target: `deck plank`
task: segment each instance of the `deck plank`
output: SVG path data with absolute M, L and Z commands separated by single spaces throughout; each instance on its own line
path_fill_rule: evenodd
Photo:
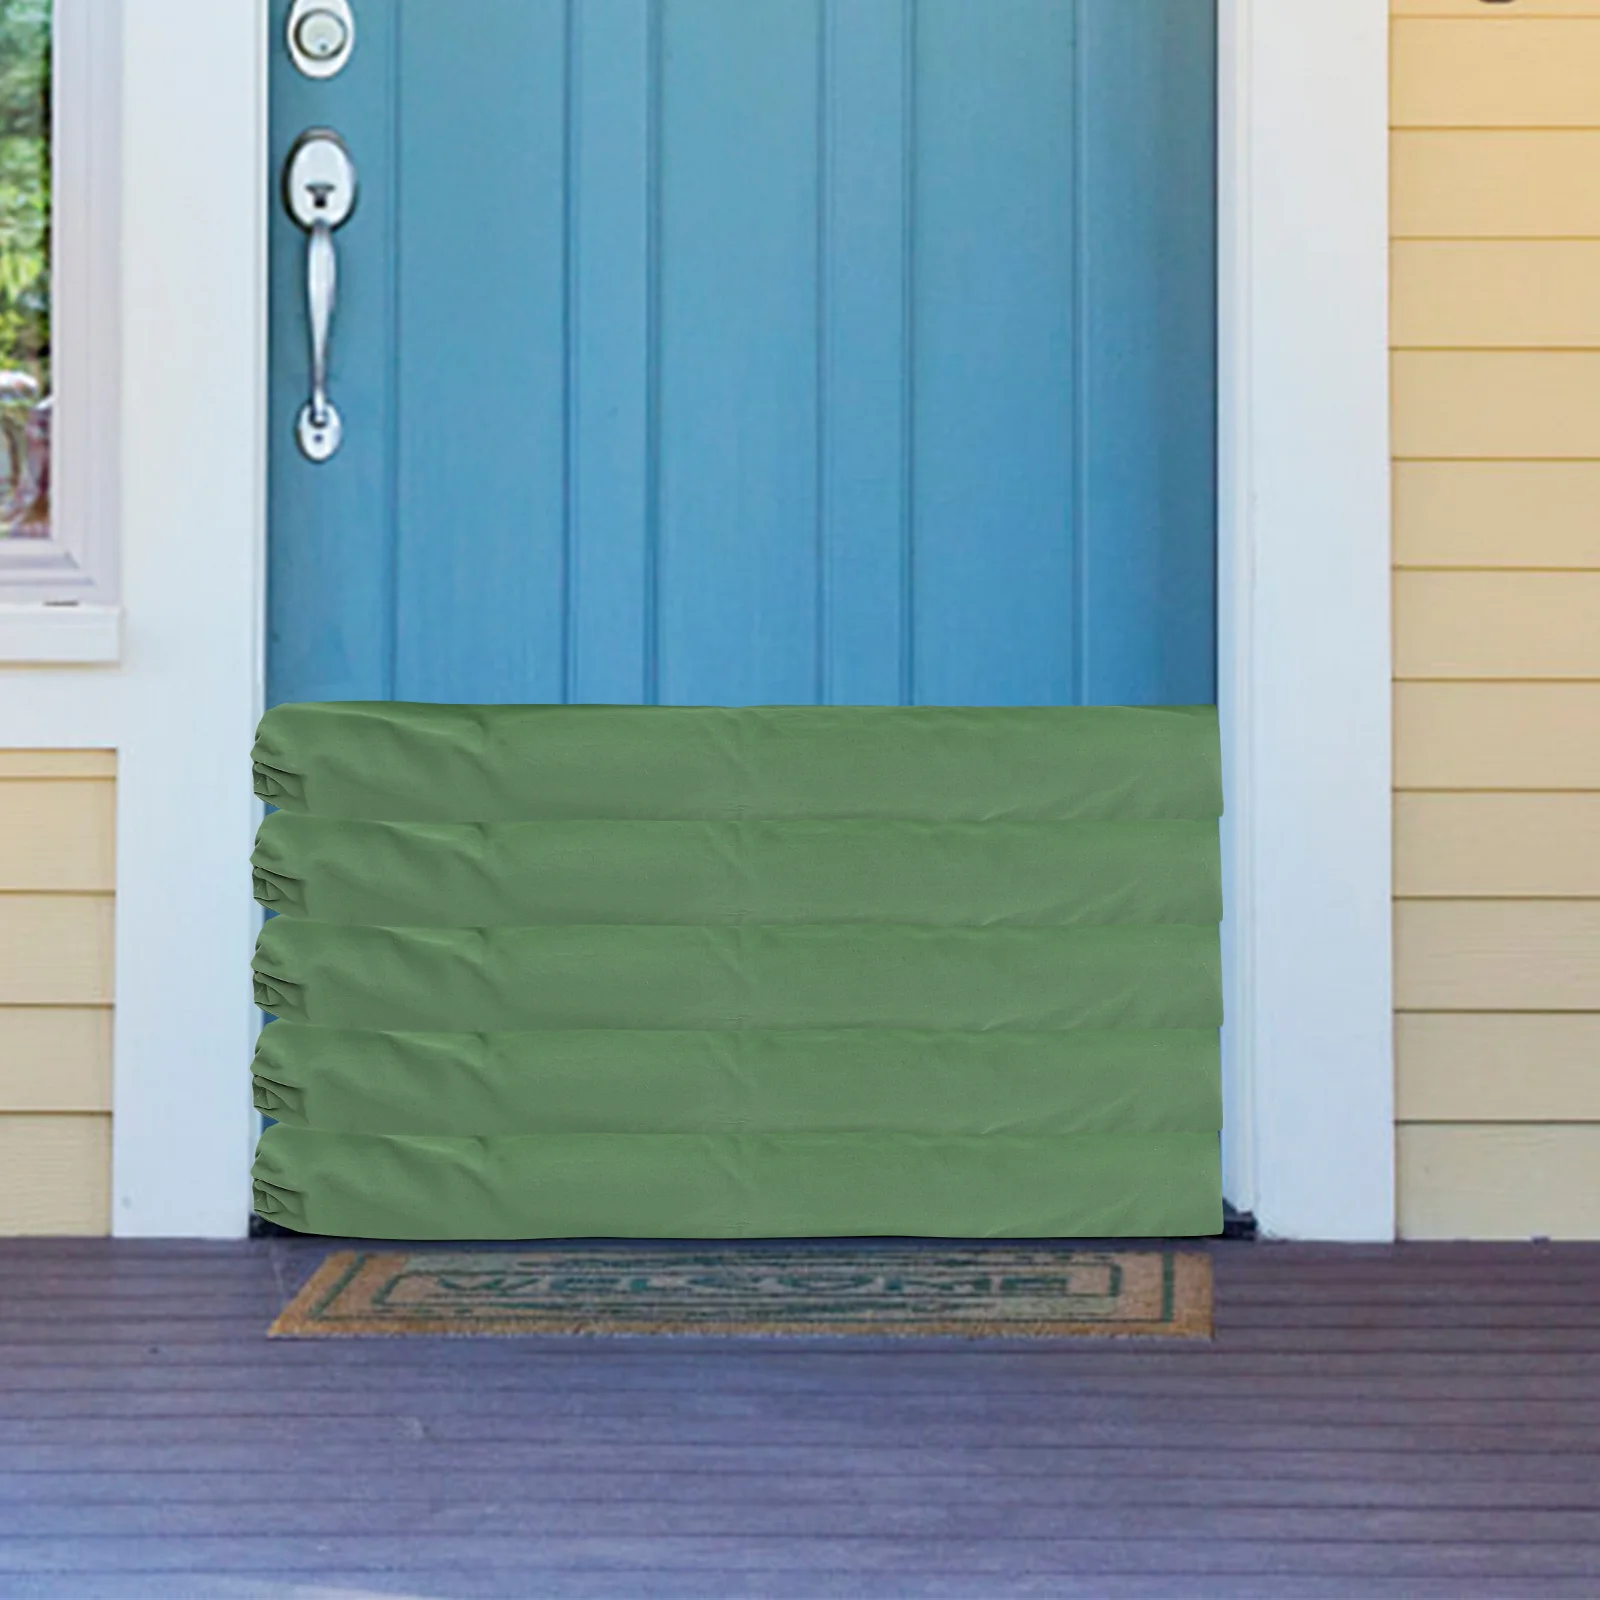
M 1215 1245 L 1219 1326 L 1214 1344 L 583 1339 L 266 1341 L 265 1325 L 331 1245 L 283 1239 L 230 1243 L 29 1239 L 0 1242 L 0 1595 L 25 1597 L 282 1597 L 314 1594 L 769 1597 L 1247 1596 L 1549 1597 L 1600 1593 L 1600 1247 Z

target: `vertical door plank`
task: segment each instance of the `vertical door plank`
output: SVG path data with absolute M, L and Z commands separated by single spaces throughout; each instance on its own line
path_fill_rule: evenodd
M 570 591 L 568 697 L 579 703 L 640 703 L 650 689 L 651 591 L 648 542 L 652 504 L 653 231 L 652 218 L 654 24 L 650 0 L 587 0 L 572 11 L 569 189 L 571 342 L 569 380 Z
M 1079 563 L 1079 700 L 1102 704 L 1205 703 L 1215 699 L 1215 150 L 1210 109 L 1215 99 L 1215 20 L 1212 8 L 1177 0 L 1087 0 L 1081 7 L 1079 82 L 1081 114 L 1078 324 L 1080 489 L 1076 532 Z
M 819 0 L 664 0 L 662 15 L 660 225 L 658 692 L 665 703 L 812 702 L 818 685 L 817 545 Z
M 824 623 L 822 701 L 845 704 L 896 704 L 909 692 L 908 622 L 905 603 L 910 548 L 906 371 L 909 255 L 908 214 L 911 0 L 824 0 L 822 199 L 822 385 L 821 496 Z
M 329 85 L 312 81 L 282 62 L 271 74 L 271 198 L 269 328 L 273 382 L 269 403 L 268 701 L 387 698 L 393 693 L 393 357 L 397 336 L 394 318 L 394 93 L 396 6 L 365 8 L 359 45 L 346 68 Z M 343 443 L 337 456 L 320 465 L 305 461 L 294 442 L 294 420 L 310 389 L 305 296 L 306 235 L 284 214 L 276 180 L 294 140 L 305 128 L 332 124 L 345 137 L 358 171 L 357 209 L 336 236 L 340 272 L 330 349 L 330 392 L 343 420 Z M 271 37 L 278 52 L 290 0 L 272 0 Z
M 396 697 L 485 702 L 559 700 L 563 693 L 565 584 L 566 7 L 562 0 L 476 0 L 465 12 L 456 0 L 407 0 L 400 23 L 398 443 L 396 479 Z
M 966 0 L 921 0 L 916 12 L 913 371 L 914 418 L 913 699 L 927 704 L 1069 704 L 1074 698 L 1074 465 L 1075 61 L 1075 7 L 1042 0 L 979 7 Z

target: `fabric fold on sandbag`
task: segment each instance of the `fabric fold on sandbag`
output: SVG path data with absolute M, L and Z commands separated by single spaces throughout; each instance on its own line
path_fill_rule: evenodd
M 278 916 L 262 928 L 254 960 L 256 1003 L 276 1017 L 322 1026 L 399 1031 L 514 1031 L 533 1028 L 736 1028 L 865 1027 L 950 1029 L 1187 1028 L 1220 1026 L 1220 955 L 1217 928 L 1180 925 L 984 929 L 821 925 L 714 927 L 572 925 L 551 927 L 444 929 L 345 927 Z
M 1214 1133 L 1046 1138 L 994 1135 L 933 1137 L 911 1134 L 556 1134 L 453 1138 L 327 1132 L 279 1125 L 265 1131 L 254 1172 L 257 1214 L 296 1231 L 357 1237 L 441 1240 L 619 1237 L 751 1238 L 808 1236 L 1097 1237 L 1216 1233 L 1221 1227 L 1219 1151 Z
M 1213 819 L 1128 822 L 923 823 L 893 820 L 802 821 L 566 821 L 496 824 L 393 823 L 329 818 L 279 811 L 263 819 L 252 858 L 256 898 L 279 914 L 349 925 L 463 927 L 545 924 L 894 923 L 958 926 L 1217 922 L 1222 912 L 1217 824 Z
M 466 1136 L 483 1134 L 900 1132 L 926 1134 L 1217 1133 L 1222 1126 L 1217 1033 L 1214 1029 L 947 1032 L 879 1029 L 700 1031 L 641 1029 L 544 1030 L 513 1033 L 399 1033 L 312 1027 L 279 1020 L 263 1029 L 253 1065 L 256 1106 L 282 1122 L 328 1131 Z
M 253 752 L 257 795 L 283 809 L 353 819 L 429 822 L 637 819 L 661 820 L 883 818 L 952 821 L 1215 818 L 1223 809 L 1215 707 L 794 707 L 720 708 L 501 705 L 455 706 L 400 702 L 324 702 L 275 706 L 261 720 Z

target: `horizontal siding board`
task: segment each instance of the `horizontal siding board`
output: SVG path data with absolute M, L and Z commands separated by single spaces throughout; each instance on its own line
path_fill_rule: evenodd
M 1396 18 L 1424 17 L 1468 19 L 1490 25 L 1501 20 L 1512 21 L 1553 18 L 1600 17 L 1600 0 L 1518 0 L 1495 11 L 1483 0 L 1392 0 L 1391 13 Z
M 1394 475 L 1394 553 L 1401 567 L 1590 568 L 1600 571 L 1600 461 L 1415 461 L 1396 463 Z
M 0 1234 L 103 1235 L 109 1231 L 110 1203 L 110 1117 L 101 1115 L 0 1114 Z
M 0 779 L 0 891 L 112 891 L 115 886 L 115 787 L 112 780 Z
M 1400 1235 L 1412 1239 L 1594 1239 L 1600 1235 L 1600 1124 L 1545 1125 L 1411 1124 L 1398 1129 L 1399 1176 L 1398 1205 Z
M 1498 348 L 1600 348 L 1600 298 L 1594 287 L 1600 280 L 1600 240 L 1399 240 L 1392 252 L 1392 337 L 1395 347 Z
M 111 750 L 70 750 L 0 749 L 0 779 L 59 778 L 74 779 L 115 777 L 117 755 Z
M 1600 679 L 1600 573 L 1456 572 L 1401 572 L 1394 574 L 1395 674 L 1400 678 Z
M 1600 1122 L 1600 1014 L 1416 1013 L 1400 1013 L 1396 1021 L 1397 1117 L 1402 1122 Z
M 99 1005 L 112 999 L 113 935 L 113 898 L 108 895 L 0 894 L 0 1005 Z
M 1600 458 L 1600 351 L 1408 351 L 1394 354 L 1394 454 L 1399 458 Z M 1600 169 L 1597 165 L 1595 189 L 1600 192 Z
M 1517 1011 L 1600 1011 L 1600 901 L 1402 900 L 1395 906 L 1396 1006 L 1403 1010 Z
M 1404 897 L 1600 897 L 1600 793 L 1522 794 L 1400 794 L 1395 799 L 1395 894 Z
M 1497 15 L 1479 18 L 1475 25 L 1424 19 L 1398 18 L 1392 32 L 1392 118 L 1397 127 L 1600 127 L 1600 17 L 1513 18 L 1503 6 Z
M 95 1112 L 111 1110 L 112 1014 L 109 1007 L 44 1007 L 0 1006 L 0 1112 L 34 1111 L 53 1112 Z
M 1600 184 L 1591 180 L 1600 169 L 1600 131 L 1399 130 L 1392 137 L 1391 225 L 1396 238 L 1600 238 Z
M 1600 683 L 1418 682 L 1395 685 L 1395 782 L 1400 789 L 1501 789 L 1505 790 L 1600 789 Z

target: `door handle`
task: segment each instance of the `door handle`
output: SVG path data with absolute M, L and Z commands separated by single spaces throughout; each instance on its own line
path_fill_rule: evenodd
M 338 450 L 342 437 L 342 419 L 328 396 L 328 350 L 337 289 L 337 257 L 332 234 L 349 218 L 355 206 L 357 187 L 355 166 L 341 137 L 331 129 L 311 128 L 302 133 L 291 148 L 284 170 L 284 200 L 291 217 L 307 232 L 306 303 L 310 345 L 310 396 L 296 416 L 296 438 L 301 451 L 311 462 L 326 462 Z

